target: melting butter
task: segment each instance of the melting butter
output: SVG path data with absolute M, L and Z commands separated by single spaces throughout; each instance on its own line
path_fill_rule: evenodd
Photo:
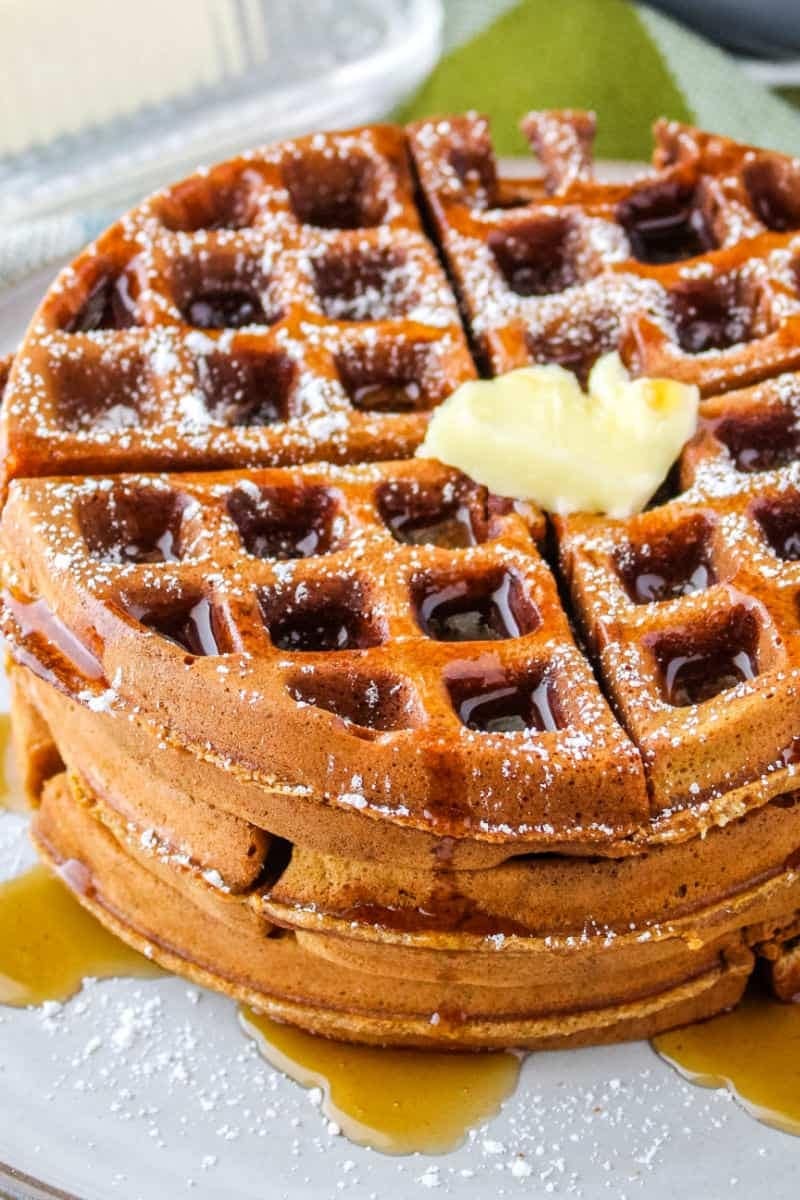
M 656 492 L 682 448 L 696 429 L 699 400 L 698 388 L 667 379 L 631 378 L 616 352 L 597 359 L 584 392 L 574 374 L 555 364 L 518 369 L 492 380 L 467 382 L 459 387 L 434 413 L 418 455 L 435 458 L 459 469 L 497 494 L 529 500 L 554 513 L 597 512 L 620 518 L 641 510 Z
M 516 1087 L 521 1060 L 510 1052 L 471 1053 L 422 1051 L 350 1045 L 325 1039 L 276 1022 L 245 1007 L 239 1011 L 244 1032 L 254 1038 L 263 1056 L 274 1066 L 305 1087 L 320 1087 L 323 1111 L 351 1141 L 391 1154 L 440 1153 L 457 1148 L 469 1129 L 493 1116 Z

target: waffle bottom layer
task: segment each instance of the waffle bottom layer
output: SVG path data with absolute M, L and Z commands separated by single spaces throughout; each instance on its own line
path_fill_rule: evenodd
M 41 854 L 56 869 L 72 864 L 65 873 L 69 882 L 79 881 L 78 899 L 116 934 L 166 968 L 318 1034 L 359 1042 L 461 1047 L 513 1046 L 543 1048 L 586 1045 L 646 1037 L 672 1026 L 700 1020 L 737 1003 L 753 965 L 753 955 L 744 946 L 692 980 L 632 1003 L 551 1015 L 507 1015 L 497 1009 L 497 990 L 473 985 L 454 990 L 439 986 L 348 970 L 305 950 L 295 934 L 282 931 L 272 936 L 246 921 L 231 898 L 205 890 L 202 907 L 131 856 L 92 812 L 91 805 L 77 797 L 64 773 L 48 782 L 34 825 L 34 839 Z

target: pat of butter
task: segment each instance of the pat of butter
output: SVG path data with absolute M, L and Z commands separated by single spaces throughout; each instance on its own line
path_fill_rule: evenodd
M 553 513 L 598 512 L 621 518 L 641 510 L 651 498 L 696 427 L 699 399 L 698 388 L 667 379 L 631 378 L 617 353 L 598 358 L 588 378 L 588 392 L 584 392 L 574 374 L 557 365 L 541 365 L 519 369 L 492 380 L 468 382 L 460 386 L 434 413 L 418 455 L 435 458 L 462 471 L 497 494 L 531 500 Z

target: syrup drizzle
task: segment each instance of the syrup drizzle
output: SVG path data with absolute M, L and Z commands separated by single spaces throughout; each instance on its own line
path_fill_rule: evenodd
M 242 1009 L 239 1017 L 246 1035 L 254 1038 L 266 1060 L 305 1087 L 319 1086 L 324 1092 L 323 1110 L 352 1141 L 387 1153 L 444 1152 L 460 1144 L 471 1127 L 491 1117 L 514 1091 L 519 1073 L 519 1059 L 508 1051 L 488 1054 L 443 1053 L 350 1046 L 302 1032 Z M 80 990 L 84 978 L 157 977 L 161 969 L 118 939 L 80 905 L 64 882 L 43 865 L 0 885 L 0 1005 L 24 1007 L 50 1001 L 64 1001 Z
M 466 504 L 458 504 L 438 514 L 430 513 L 420 516 L 407 507 L 389 517 L 387 522 L 396 541 L 410 545 L 436 545 L 451 549 L 465 548 L 478 544 L 469 508 Z
M 665 686 L 669 703 L 676 706 L 685 706 L 701 703 L 742 682 L 754 680 L 757 674 L 757 668 L 752 656 L 743 648 L 733 653 L 720 652 L 713 654 L 700 653 L 677 655 L 665 664 Z
M 709 587 L 713 581 L 710 569 L 705 563 L 700 563 L 681 579 L 670 579 L 667 575 L 652 571 L 644 571 L 635 576 L 632 581 L 633 597 L 637 603 L 649 603 L 686 596 Z
M 213 607 L 208 598 L 202 597 L 189 606 L 162 613 L 148 613 L 137 608 L 132 608 L 132 614 L 146 626 L 193 655 L 198 657 L 218 655 L 221 651 Z
M 89 679 L 103 679 L 102 667 L 98 660 L 54 613 L 43 599 L 28 601 L 17 598 L 5 589 L 2 593 L 2 602 L 14 618 L 24 639 L 36 635 L 50 642 L 75 669 Z
M 351 394 L 351 400 L 355 408 L 360 410 L 393 413 L 414 411 L 419 407 L 422 396 L 422 390 L 416 381 L 411 380 L 407 382 L 399 381 L 376 382 L 368 383 L 355 387 Z
M 548 681 L 542 680 L 533 690 L 514 684 L 484 692 L 463 701 L 458 708 L 460 718 L 467 727 L 475 730 L 492 733 L 511 732 L 523 732 L 531 729 L 539 731 L 556 731 L 559 726 L 552 708 Z
M 427 636 L 440 641 L 488 641 L 501 640 L 523 636 L 537 627 L 541 619 L 533 603 L 526 595 L 518 579 L 509 571 L 498 578 L 472 582 L 461 580 L 441 586 L 423 583 L 418 585 L 417 606 L 417 618 L 421 629 Z
M 258 297 L 242 290 L 210 290 L 191 299 L 186 308 L 185 316 L 189 324 L 197 327 L 218 329 L 231 328 L 238 328 L 253 324 L 264 324 L 266 319 L 263 308 Z
M 772 999 L 753 986 L 736 1009 L 698 1024 L 660 1035 L 651 1042 L 657 1053 L 689 1080 L 702 1086 L 728 1088 L 749 1114 L 760 1122 L 800 1136 L 800 1003 L 783 1003 Z
M 322 1111 L 352 1141 L 389 1154 L 440 1153 L 457 1148 L 469 1128 L 493 1116 L 516 1088 L 521 1060 L 511 1052 L 473 1053 L 449 1053 L 340 1044 L 279 1023 L 243 1007 L 239 1019 L 246 1034 L 253 1039 L 268 1062 L 305 1087 L 322 1089 Z

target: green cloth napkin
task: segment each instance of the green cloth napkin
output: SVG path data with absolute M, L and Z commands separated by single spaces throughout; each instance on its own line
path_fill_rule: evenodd
M 496 147 L 501 154 L 520 154 L 526 147 L 516 128 L 519 117 L 529 109 L 556 107 L 594 108 L 598 115 L 597 155 L 608 158 L 641 160 L 650 158 L 650 128 L 655 118 L 663 115 L 759 144 L 800 155 L 800 115 L 788 104 L 748 78 L 728 55 L 653 9 L 616 0 L 446 0 L 445 54 L 431 76 L 399 113 L 402 120 L 475 108 L 491 116 Z

